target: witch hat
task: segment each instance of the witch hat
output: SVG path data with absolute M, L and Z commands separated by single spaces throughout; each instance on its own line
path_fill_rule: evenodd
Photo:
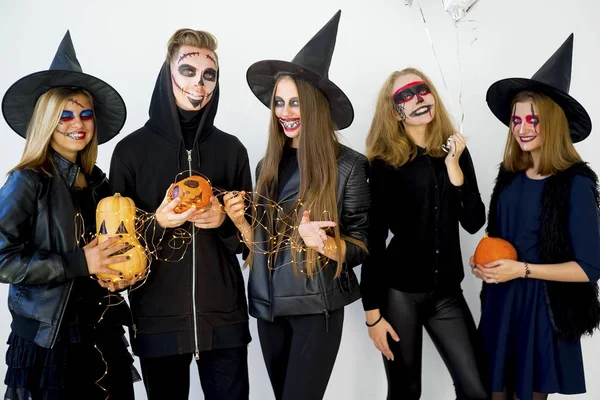
M 2 102 L 2 111 L 5 119 L 10 127 L 22 137 L 26 136 L 27 127 L 32 116 L 38 98 L 50 89 L 58 87 L 68 87 L 84 89 L 91 93 L 94 103 L 94 111 L 96 119 L 96 131 L 99 144 L 107 142 L 119 133 L 126 121 L 126 107 L 122 98 L 116 90 L 105 82 L 91 75 L 83 73 L 75 52 L 69 31 L 67 31 L 58 48 L 49 70 L 33 73 L 22 78 L 13 84 L 4 95 Z
M 490 109 L 500 121 L 509 126 L 512 113 L 511 104 L 514 98 L 519 92 L 526 91 L 539 92 L 549 97 L 562 108 L 568 121 L 571 138 L 574 143 L 584 140 L 591 132 L 591 120 L 585 108 L 576 100 L 568 94 L 570 86 L 574 35 L 572 33 L 560 47 L 530 79 L 524 78 L 509 78 L 498 81 L 491 85 L 487 92 L 486 100 Z
M 339 87 L 329 80 L 328 74 L 335 45 L 341 11 L 340 9 L 330 20 L 298 53 L 291 62 L 278 60 L 265 60 L 254 63 L 247 71 L 247 81 L 252 91 L 259 100 L 268 107 L 271 108 L 271 100 L 276 81 L 282 75 L 291 75 L 309 82 L 322 91 L 328 99 L 331 112 L 331 117 L 337 129 L 341 130 L 351 125 L 354 117 L 353 107 L 349 99 Z

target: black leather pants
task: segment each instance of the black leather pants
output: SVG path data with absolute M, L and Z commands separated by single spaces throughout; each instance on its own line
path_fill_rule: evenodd
M 422 352 L 423 326 L 426 329 L 448 369 L 453 380 L 457 399 L 462 400 L 483 400 L 488 398 L 487 388 L 482 379 L 483 355 L 477 331 L 472 316 L 461 291 L 448 295 L 438 296 L 434 293 L 407 293 L 389 289 L 387 307 L 381 311 L 401 339 L 397 343 L 388 336 L 388 343 L 394 355 L 395 361 L 388 361 L 384 356 L 384 361 L 388 384 L 388 400 L 417 400 L 421 397 Z M 425 374 L 426 381 L 436 384 L 436 377 Z

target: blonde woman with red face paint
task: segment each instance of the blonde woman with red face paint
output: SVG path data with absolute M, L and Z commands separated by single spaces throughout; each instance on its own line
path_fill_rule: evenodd
M 600 309 L 597 280 L 600 276 L 600 240 L 598 210 L 598 180 L 596 175 L 580 157 L 573 144 L 583 140 L 591 133 L 591 121 L 584 107 L 568 94 L 573 46 L 572 34 L 532 78 L 507 78 L 492 84 L 487 93 L 488 105 L 497 118 L 509 127 L 504 155 L 491 199 L 487 230 L 489 235 L 507 240 L 517 249 L 518 260 L 496 260 L 484 265 L 472 265 L 474 275 L 483 280 L 481 330 L 487 358 L 493 400 L 545 400 L 550 393 L 576 394 L 586 392 L 580 336 L 593 333 L 600 323 Z
M 482 382 L 479 343 L 474 321 L 463 296 L 460 284 L 464 276 L 459 237 L 459 224 L 472 235 L 485 224 L 485 210 L 479 194 L 474 168 L 463 136 L 454 130 L 444 106 L 431 81 L 421 72 L 411 67 L 390 75 L 380 91 L 376 110 L 367 140 L 367 154 L 372 166 L 370 184 L 373 202 L 369 235 L 370 253 L 362 268 L 361 289 L 369 334 L 375 346 L 382 354 L 388 380 L 388 399 L 419 399 L 421 394 L 422 335 L 424 327 L 437 348 L 453 379 L 458 399 L 487 399 L 486 388 Z M 386 241 L 390 231 L 393 237 L 386 249 Z

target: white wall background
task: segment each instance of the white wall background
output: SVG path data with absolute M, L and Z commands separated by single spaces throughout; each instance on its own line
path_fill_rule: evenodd
M 420 68 L 432 77 L 450 110 L 450 99 L 459 113 L 460 76 L 457 61 L 457 32 L 450 17 L 444 11 L 440 0 L 420 0 L 449 89 L 445 89 L 416 3 L 409 9 L 402 0 L 320 0 L 284 1 L 279 0 L 170 2 L 155 0 L 105 0 L 101 2 L 2 0 L 0 4 L 0 94 L 4 93 L 12 83 L 26 74 L 47 68 L 66 30 L 70 29 L 76 50 L 84 71 L 106 80 L 121 93 L 128 107 L 128 120 L 121 134 L 111 142 L 101 147 L 98 163 L 107 172 L 112 151 L 118 140 L 139 127 L 146 121 L 150 96 L 165 53 L 166 41 L 175 30 L 182 27 L 208 30 L 218 37 L 221 64 L 221 101 L 216 123 L 222 129 L 238 136 L 248 149 L 253 170 L 266 146 L 267 109 L 254 98 L 245 81 L 246 68 L 253 62 L 269 58 L 289 60 L 338 9 L 343 8 L 337 44 L 329 75 L 352 99 L 356 114 L 354 124 L 341 133 L 345 144 L 364 152 L 364 143 L 373 113 L 376 95 L 384 79 L 394 70 L 409 66 Z M 467 18 L 476 22 L 464 22 L 458 27 L 465 119 L 464 132 L 475 164 L 483 200 L 488 205 L 497 163 L 501 160 L 506 128 L 492 116 L 485 102 L 485 91 L 496 79 L 512 76 L 531 76 L 571 32 L 575 32 L 574 64 L 571 92 L 586 108 L 595 122 L 600 121 L 598 54 L 600 3 L 593 0 L 480 0 Z M 387 392 L 382 361 L 368 337 L 361 305 L 357 302 L 347 308 L 342 344 L 325 399 L 384 399 Z M 426 339 L 423 358 L 423 399 L 449 400 L 454 398 L 450 377 L 430 341 Z M 251 320 L 253 338 L 249 355 L 252 400 L 273 399 L 259 346 L 255 320 Z M 583 341 L 588 393 L 570 398 L 591 400 L 600 398 L 599 362 L 600 340 L 599 336 Z M 4 173 L 18 162 L 25 142 L 11 131 L 2 118 L 0 122 L 0 184 L 5 180 Z M 576 149 L 600 173 L 599 135 L 594 133 Z M 479 320 L 478 283 L 469 273 L 462 285 L 475 319 Z M 465 264 L 481 235 L 469 236 L 463 232 L 462 243 Z M 0 306 L 0 341 L 8 337 L 10 317 L 6 306 Z M 194 366 L 190 398 L 203 399 Z M 142 383 L 136 383 L 137 399 L 146 399 Z M 6 298 L 8 286 L 1 285 L 0 298 Z M 6 366 L 0 363 L 0 376 L 4 377 Z

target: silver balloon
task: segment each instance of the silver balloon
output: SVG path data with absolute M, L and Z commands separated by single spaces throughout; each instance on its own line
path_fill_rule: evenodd
M 479 0 L 444 0 L 444 5 L 445 9 L 452 17 L 456 21 L 458 21 L 465 16 L 478 1 Z

